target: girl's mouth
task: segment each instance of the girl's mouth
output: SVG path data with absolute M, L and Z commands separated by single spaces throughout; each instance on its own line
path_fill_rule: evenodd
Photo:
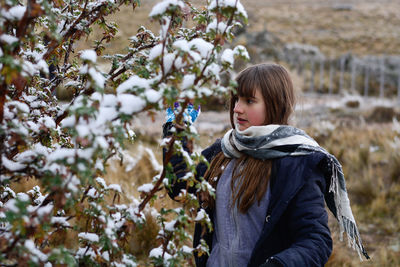
M 247 122 L 247 120 L 241 118 L 237 118 L 237 122 L 240 124 L 243 124 Z

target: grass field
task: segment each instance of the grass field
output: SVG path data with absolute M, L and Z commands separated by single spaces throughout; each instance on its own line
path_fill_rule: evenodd
M 326 149 L 337 156 L 343 165 L 352 206 L 366 248 L 372 259 L 362 263 L 362 266 L 400 266 L 400 179 L 400 133 L 393 129 L 394 125 L 391 118 L 399 114 L 397 110 L 393 113 L 386 114 L 384 109 L 381 117 L 376 117 L 377 110 L 358 111 L 353 109 L 345 111 L 339 108 L 327 110 L 322 114 L 307 118 L 309 124 L 305 129 Z M 321 51 L 329 55 L 336 56 L 346 52 L 351 52 L 360 56 L 368 54 L 400 54 L 400 1 L 328 1 L 306 0 L 280 1 L 266 0 L 262 1 L 252 0 L 242 0 L 249 15 L 249 24 L 246 31 L 254 32 L 267 30 L 273 33 L 284 43 L 293 42 L 311 44 L 319 47 Z M 113 43 L 107 45 L 107 52 L 125 53 L 122 48 L 128 44 L 128 37 L 133 36 L 139 25 L 143 25 L 157 32 L 157 26 L 148 19 L 148 14 L 157 0 L 142 1 L 142 6 L 133 12 L 128 7 L 113 17 L 119 26 L 119 33 Z M 121 183 L 127 194 L 136 194 L 134 186 L 150 181 L 155 171 L 150 168 L 149 154 L 144 152 L 133 167 L 127 171 L 126 166 L 113 165 L 109 170 L 108 180 L 114 183 Z M 344 242 L 339 241 L 336 223 L 331 216 L 330 225 L 334 239 L 334 250 L 327 266 L 361 266 L 359 256 L 347 246 L 346 237 Z M 138 137 L 140 145 L 132 146 L 128 153 L 136 158 L 139 150 L 148 146 L 160 163 L 161 152 L 158 143 L 159 134 L 149 135 L 143 134 Z M 142 232 L 132 244 L 133 248 L 139 248 L 138 257 L 144 259 L 152 245 L 151 241 L 155 234 L 154 228 L 150 227 Z M 198 147 L 205 147 L 223 133 L 214 131 L 211 135 L 205 128 L 198 142 Z M 162 197 L 155 205 L 172 205 L 166 197 Z M 92 39 L 80 42 L 79 48 L 89 48 Z M 95 32 L 95 39 L 100 35 Z

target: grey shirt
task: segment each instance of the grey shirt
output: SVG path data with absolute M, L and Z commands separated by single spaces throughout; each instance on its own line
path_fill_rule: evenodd
M 232 198 L 231 185 L 232 173 L 234 166 L 235 160 L 231 160 L 218 181 L 216 193 L 216 207 L 214 211 L 214 223 L 213 244 L 211 253 L 207 263 L 207 267 L 222 267 L 247 266 L 253 250 L 262 230 L 266 215 L 270 197 L 270 189 L 268 184 L 267 190 L 259 204 L 256 200 L 245 214 L 240 213 L 236 205 L 231 205 Z

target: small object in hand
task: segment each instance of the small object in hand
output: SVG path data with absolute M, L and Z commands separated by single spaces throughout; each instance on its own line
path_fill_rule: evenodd
M 201 112 L 201 109 L 200 104 L 197 109 L 194 109 L 194 107 L 192 103 L 189 103 L 183 115 L 185 123 L 189 124 L 190 125 L 194 123 Z M 178 102 L 175 102 L 174 105 L 174 109 L 173 111 L 171 107 L 167 108 L 166 113 L 166 122 L 173 122 L 175 119 L 175 115 L 174 111 L 178 111 L 177 110 L 179 107 L 180 106 Z

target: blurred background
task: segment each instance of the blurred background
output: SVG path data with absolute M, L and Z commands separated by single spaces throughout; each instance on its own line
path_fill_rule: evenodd
M 357 253 L 348 247 L 346 237 L 343 242 L 339 241 L 338 228 L 334 219 L 330 216 L 330 225 L 334 241 L 334 251 L 326 266 L 400 266 L 400 123 L 400 23 L 400 1 L 369 1 L 365 0 L 343 1 L 294 0 L 290 1 L 260 0 L 241 0 L 248 14 L 249 24 L 236 32 L 236 37 L 230 46 L 241 44 L 247 48 L 251 58 L 250 62 L 236 61 L 235 71 L 239 71 L 247 65 L 268 61 L 280 62 L 290 70 L 298 97 L 296 111 L 291 121 L 294 125 L 303 128 L 323 146 L 337 157 L 343 166 L 353 211 L 366 248 L 372 259 L 361 263 Z M 127 148 L 124 162 L 111 163 L 108 170 L 108 179 L 121 185 L 128 194 L 137 195 L 136 187 L 151 180 L 159 170 L 161 162 L 161 150 L 159 145 L 165 114 L 160 111 L 150 120 L 147 113 L 134 118 L 138 143 Z M 123 9 L 112 18 L 120 29 L 115 40 L 107 46 L 106 53 L 127 53 L 124 49 L 129 43 L 128 38 L 136 33 L 139 26 L 143 25 L 157 33 L 158 29 L 157 23 L 149 21 L 148 14 L 157 0 L 143 0 L 140 7 L 133 12 L 130 8 Z M 200 151 L 220 137 L 230 128 L 226 99 L 208 99 L 196 124 L 200 136 L 196 142 L 196 150 Z M 138 234 L 137 240 L 132 241 L 133 247 L 144 259 L 153 245 L 151 241 L 158 231 L 155 224 L 150 224 Z M 78 45 L 77 51 L 92 46 L 92 41 L 99 38 L 101 33 L 94 31 L 93 40 L 84 40 Z M 61 89 L 57 92 L 60 99 L 68 99 L 72 93 Z M 167 205 L 170 200 L 161 197 L 156 205 Z M 194 1 L 195 5 L 202 5 L 206 1 Z M 107 61 L 101 61 L 103 67 L 107 69 Z

